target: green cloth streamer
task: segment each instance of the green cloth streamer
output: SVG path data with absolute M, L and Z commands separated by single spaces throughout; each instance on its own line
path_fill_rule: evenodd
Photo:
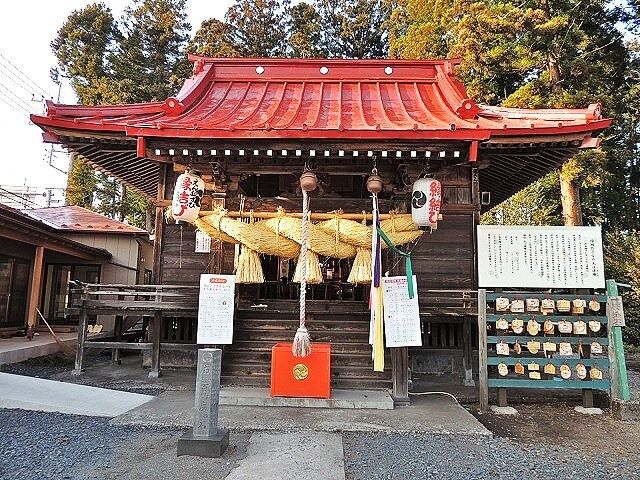
M 414 298 L 414 292 L 413 275 L 411 258 L 410 253 L 404 252 L 396 248 L 392 241 L 388 238 L 384 231 L 378 226 L 377 230 L 380 236 L 387 245 L 389 249 L 405 258 L 405 266 L 407 281 L 409 298 L 412 299 Z

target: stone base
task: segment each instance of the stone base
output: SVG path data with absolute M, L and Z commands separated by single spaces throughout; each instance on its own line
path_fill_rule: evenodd
M 615 399 L 612 403 L 612 409 L 613 417 L 618 420 L 631 421 L 640 421 L 640 401 L 636 400 L 631 400 L 627 401 Z
M 494 405 L 491 405 L 490 408 L 491 412 L 498 415 L 517 415 L 518 411 L 514 408 L 509 406 L 502 407 Z
M 229 444 L 229 429 L 218 429 L 217 433 L 208 437 L 194 437 L 191 429 L 178 440 L 177 449 L 177 456 L 187 455 L 211 458 L 217 458 L 222 456 Z
M 577 412 L 586 415 L 601 415 L 603 412 L 603 410 L 599 408 L 595 407 L 589 407 L 577 406 L 573 409 Z

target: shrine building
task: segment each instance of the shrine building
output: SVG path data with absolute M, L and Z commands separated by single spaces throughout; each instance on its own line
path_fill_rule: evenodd
M 307 325 L 313 342 L 331 343 L 331 383 L 338 388 L 392 389 L 396 400 L 408 399 L 408 382 L 422 375 L 445 375 L 449 382 L 472 384 L 477 352 L 477 266 L 475 233 L 481 214 L 556 168 L 582 149 L 598 147 L 600 133 L 611 124 L 597 103 L 582 109 L 516 109 L 477 104 L 454 75 L 458 61 L 276 59 L 211 58 L 190 56 L 194 72 L 174 98 L 143 104 L 95 106 L 47 104 L 46 115 L 32 115 L 32 121 L 42 129 L 45 142 L 59 144 L 100 171 L 115 178 L 155 204 L 154 284 L 198 286 L 201 273 L 233 273 L 239 250 L 247 244 L 221 227 L 220 219 L 229 211 L 249 222 L 301 212 L 300 174 L 311 170 L 318 178 L 318 187 L 309 195 L 312 220 L 348 219 L 370 225 L 372 201 L 366 184 L 373 172 L 382 179 L 379 206 L 390 231 L 402 237 L 397 247 L 411 254 L 419 299 L 422 347 L 386 348 L 388 359 L 384 372 L 373 372 L 369 339 L 369 284 L 349 280 L 358 246 L 339 239 L 345 253 L 335 257 L 316 251 L 322 279 L 307 288 Z M 222 384 L 268 387 L 272 345 L 292 339 L 297 327 L 299 285 L 294 278 L 296 259 L 258 252 L 264 282 L 244 284 L 238 279 L 232 344 L 223 347 Z M 197 172 L 205 184 L 201 211 L 212 241 L 208 252 L 196 253 L 196 227 L 164 218 L 178 176 L 186 171 Z M 156 345 L 151 360 L 156 368 L 184 363 L 195 350 L 196 315 L 189 317 L 165 317 L 148 334 Z M 441 220 L 424 230 L 395 223 L 411 212 L 412 184 L 421 177 L 437 179 L 442 187 Z M 404 260 L 389 249 L 384 249 L 382 271 L 395 275 L 404 275 Z M 163 345 L 185 345 L 178 351 Z

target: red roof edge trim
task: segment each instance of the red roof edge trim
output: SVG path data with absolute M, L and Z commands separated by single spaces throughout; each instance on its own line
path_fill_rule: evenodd
M 60 104 L 47 100 L 46 103 L 46 116 L 67 116 L 78 117 L 102 115 L 103 116 L 111 116 L 126 115 L 130 114 L 131 109 L 135 109 L 136 113 L 145 114 L 161 113 L 164 102 L 139 103 L 133 104 L 103 105 L 93 106 L 71 105 Z
M 205 64 L 199 60 L 194 65 L 192 77 L 186 79 L 182 87 L 175 98 L 186 108 L 188 108 L 201 97 L 209 85 L 210 71 L 212 74 L 213 64 Z

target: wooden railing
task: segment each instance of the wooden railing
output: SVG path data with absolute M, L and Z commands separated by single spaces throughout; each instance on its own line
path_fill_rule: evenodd
M 74 374 L 79 375 L 82 370 L 85 348 L 112 349 L 112 361 L 119 363 L 120 350 L 151 350 L 151 370 L 149 374 L 150 378 L 157 378 L 160 373 L 160 353 L 162 333 L 163 317 L 192 318 L 197 316 L 198 296 L 198 286 L 160 285 L 86 284 L 78 282 L 73 282 L 70 310 L 79 314 L 78 339 Z M 115 315 L 114 334 L 114 341 L 95 341 L 87 340 L 88 321 L 90 315 Z M 122 339 L 127 326 L 140 320 L 143 319 L 143 333 L 147 341 L 139 342 L 126 342 Z M 165 343 L 161 347 L 170 350 L 192 350 L 198 347 L 193 343 Z M 146 335 L 146 324 L 151 321 L 151 342 Z M 133 323 L 124 320 L 133 318 Z
M 75 282 L 71 292 L 71 313 L 79 314 L 78 343 L 74 373 L 81 374 L 85 349 L 112 349 L 112 361 L 120 363 L 120 350 L 136 350 L 151 351 L 151 366 L 150 377 L 158 377 L 160 370 L 160 350 L 192 350 L 197 348 L 195 341 L 197 326 L 198 286 L 162 285 L 87 284 Z M 475 328 L 477 313 L 477 293 L 473 290 L 434 290 L 419 290 L 421 320 L 423 331 L 423 344 L 425 348 L 440 349 L 462 349 L 470 361 L 471 350 L 477 347 L 477 334 Z M 363 303 L 368 297 L 368 286 L 355 286 L 341 282 L 328 282 L 310 287 L 312 300 Z M 297 294 L 300 287 L 296 284 L 288 284 L 286 290 L 278 290 L 282 285 L 277 282 L 267 282 L 255 286 L 257 296 L 266 300 L 292 301 L 292 308 L 297 308 Z M 115 315 L 113 339 L 108 341 L 93 340 L 86 337 L 89 315 Z M 143 323 L 139 342 L 123 340 L 131 326 Z M 273 291 L 280 292 L 275 298 L 266 294 Z M 236 308 L 243 308 L 241 301 Z

